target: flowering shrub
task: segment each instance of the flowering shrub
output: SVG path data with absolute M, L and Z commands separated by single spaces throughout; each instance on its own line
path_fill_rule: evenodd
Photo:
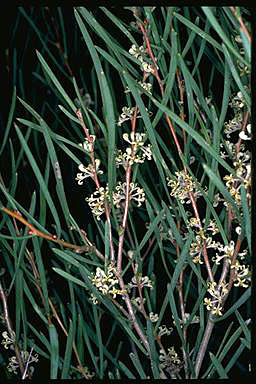
M 8 376 L 33 379 L 42 361 L 46 361 L 48 379 L 123 379 L 208 379 L 233 377 L 241 365 L 243 374 L 250 371 L 250 362 L 244 359 L 250 346 L 250 318 L 249 305 L 251 274 L 251 228 L 250 224 L 251 194 L 250 45 L 251 41 L 250 16 L 247 9 L 242 7 L 124 7 L 131 20 L 127 23 L 102 6 L 96 11 L 111 20 L 111 29 L 98 20 L 93 11 L 83 7 L 74 7 L 74 28 L 81 37 L 93 66 L 91 78 L 87 72 L 86 85 L 82 74 L 84 69 L 71 69 L 62 17 L 60 22 L 64 47 L 57 27 L 52 27 L 69 87 L 60 82 L 49 51 L 36 52 L 46 80 L 38 72 L 36 77 L 55 92 L 59 108 L 53 115 L 58 124 L 50 124 L 43 109 L 38 114 L 24 99 L 18 98 L 29 117 L 17 119 L 13 124 L 22 149 L 16 156 L 11 142 L 4 141 L 1 151 L 11 149 L 11 174 L 15 175 L 22 157 L 28 161 L 39 186 L 39 199 L 33 192 L 27 208 L 20 203 L 14 175 L 10 181 L 0 177 L 3 257 L 1 261 L 0 291 L 3 331 L 2 354 Z M 63 163 L 61 153 L 68 157 L 75 172 L 72 182 L 79 188 L 83 209 L 78 221 L 73 212 L 71 188 L 67 185 L 68 172 Z M 126 42 L 121 44 L 113 35 L 112 27 L 125 34 Z M 37 135 L 34 147 L 28 143 L 31 130 Z M 42 160 L 37 150 L 45 146 L 47 150 L 46 159 Z M 48 178 L 54 176 L 56 186 L 52 188 Z M 9 299 L 12 295 L 16 306 L 13 312 Z M 91 80 L 95 94 L 87 92 Z M 11 349 L 14 354 L 7 358 L 5 349 Z M 31 22 L 23 8 L 21 12 Z M 12 107 L 9 122 L 13 119 Z

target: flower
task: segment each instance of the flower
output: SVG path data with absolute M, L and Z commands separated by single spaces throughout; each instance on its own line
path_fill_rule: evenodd
M 172 346 L 172 347 L 167 349 L 168 353 L 165 352 L 164 349 L 160 349 L 159 361 L 160 361 L 159 367 L 160 369 L 173 368 L 176 364 L 176 366 L 181 364 L 181 360 L 179 359 L 178 355 L 175 351 L 174 347 Z
M 148 276 L 146 276 L 142 277 L 141 273 L 138 273 L 135 277 L 134 275 L 130 283 L 128 283 L 129 287 L 131 288 L 140 286 L 140 288 L 147 287 L 153 288 L 152 283 Z
M 107 266 L 107 270 L 106 272 L 102 269 L 99 267 L 96 268 L 96 273 L 89 277 L 92 283 L 103 295 L 107 295 L 109 294 L 113 296 L 113 298 L 116 298 L 116 295 L 123 295 L 127 293 L 127 291 L 125 290 L 121 290 L 116 288 L 115 285 L 118 284 L 118 280 L 116 276 L 115 277 L 116 271 L 116 269 L 113 263 L 111 263 Z M 99 303 L 96 297 L 92 292 L 91 297 L 91 301 L 95 304 Z
M 129 48 L 129 53 L 136 58 L 138 58 L 141 54 L 145 54 L 146 52 L 145 48 L 143 46 L 137 47 L 134 43 L 130 49 Z
M 106 188 L 101 187 L 97 189 L 96 190 L 90 197 L 85 199 L 88 203 L 88 204 L 91 209 L 93 214 L 96 216 L 97 220 L 100 220 L 100 216 L 105 212 L 105 205 L 106 201 L 110 201 L 108 186 L 106 186 Z
M 84 142 L 83 143 L 79 143 L 79 145 L 83 147 L 86 152 L 92 152 L 93 150 L 93 145 L 95 144 L 93 144 L 96 138 L 96 137 L 97 136 L 93 135 L 88 136 L 90 137 L 90 141 L 86 138 Z
M 157 321 L 159 317 L 159 315 L 157 314 L 152 313 L 154 312 L 150 312 L 149 315 L 151 321 L 153 322 L 157 322 Z
M 145 159 L 150 160 L 152 159 L 152 153 L 150 144 L 147 146 L 143 146 L 147 136 L 143 133 L 138 133 L 130 132 L 130 136 L 125 132 L 123 135 L 124 140 L 129 143 L 132 147 L 128 147 L 124 153 L 120 150 L 117 151 L 116 161 L 117 167 L 122 164 L 124 168 L 127 169 L 128 165 L 132 165 L 135 163 L 144 163 Z
M 149 83 L 138 81 L 137 84 L 138 84 L 149 93 L 152 95 L 152 85 L 153 84 Z M 126 87 L 125 93 L 131 92 L 130 91 L 129 87 Z M 139 90 L 140 92 L 140 89 Z
M 189 194 L 191 192 L 196 188 L 196 184 L 193 180 L 191 176 L 189 176 L 184 170 L 179 172 L 175 172 L 176 176 L 177 176 L 177 180 L 173 180 L 169 178 L 167 178 L 168 184 L 166 185 L 171 186 L 172 190 L 173 191 L 169 194 L 179 199 L 182 204 L 186 203 L 188 204 L 191 202 Z M 203 194 L 199 191 L 194 191 L 194 195 L 195 199 L 196 199 Z
M 167 328 L 167 326 L 165 325 L 161 325 L 163 326 L 159 326 L 158 331 L 158 337 L 160 338 L 164 335 L 166 334 L 168 336 L 172 333 L 173 329 L 172 327 Z
M 248 134 L 245 133 L 245 131 L 243 131 L 239 133 L 239 137 L 243 140 L 251 140 L 251 124 L 248 124 L 246 127 L 247 132 Z
M 145 194 L 143 188 L 138 187 L 137 184 L 131 183 L 129 185 L 129 200 L 134 200 L 137 202 L 137 206 L 140 207 L 145 200 Z M 113 193 L 113 197 L 114 205 L 118 208 L 120 207 L 120 203 L 121 201 L 126 199 L 126 185 L 125 181 L 124 183 L 119 182 L 114 190 L 117 191 Z
M 205 304 L 208 311 L 212 311 L 210 312 L 218 316 L 222 316 L 222 303 L 224 298 L 228 292 L 228 284 L 226 284 L 223 281 L 219 287 L 216 282 L 209 282 L 208 285 L 208 292 L 212 297 L 212 299 L 206 298 L 204 300 L 204 304 Z
M 235 269 L 235 280 L 234 286 L 238 287 L 242 287 L 245 288 L 249 287 L 249 282 L 251 278 L 251 273 L 248 266 L 240 264 L 239 260 L 236 260 L 235 265 L 234 263 L 231 267 L 231 269 Z
M 136 113 L 136 119 L 142 117 L 139 113 L 139 112 L 136 107 L 123 107 L 122 110 L 122 112 L 118 120 L 117 126 L 121 126 L 123 122 L 133 119 L 134 115 L 135 117 L 135 113 Z M 148 111 L 147 107 L 146 110 L 147 111 Z M 136 112 L 137 111 L 137 114 Z
M 122 110 L 122 112 L 119 118 L 117 125 L 120 126 L 122 125 L 122 123 L 133 118 L 134 115 L 136 110 L 136 107 L 131 107 L 133 108 L 127 107 L 123 107 Z M 139 116 L 136 116 L 136 118 L 139 118 Z
M 3 338 L 4 338 L 1 343 L 2 344 L 3 344 L 5 349 L 8 349 L 9 347 L 9 345 L 13 345 L 15 342 L 15 335 L 14 331 L 10 338 L 10 336 L 7 331 L 4 331 L 2 334 Z
M 99 170 L 100 161 L 99 159 L 95 159 L 95 169 L 93 165 L 94 164 L 90 164 L 86 167 L 82 164 L 81 164 L 78 166 L 79 170 L 83 173 L 78 173 L 76 178 L 74 179 L 77 180 L 78 180 L 78 184 L 81 185 L 83 184 L 83 180 L 86 178 L 91 177 L 93 178 L 96 170 L 97 175 L 98 174 L 103 174 L 103 170 Z
M 27 351 L 21 351 L 20 353 L 24 366 L 27 366 L 32 363 L 38 362 L 38 354 L 32 354 L 33 350 L 33 348 L 32 348 L 30 353 Z M 13 357 L 9 358 L 9 363 L 7 367 L 7 370 L 12 373 L 17 374 L 17 369 L 19 368 L 19 364 L 17 360 L 16 356 L 11 356 Z M 33 371 L 33 367 L 30 367 L 30 371 L 34 372 Z M 29 375 L 27 374 L 25 378 Z

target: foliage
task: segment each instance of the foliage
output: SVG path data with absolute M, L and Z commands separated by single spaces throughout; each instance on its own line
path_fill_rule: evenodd
M 1 266 L 0 287 L 2 328 L 1 367 L 5 377 L 65 379 L 124 379 L 159 379 L 225 378 L 248 374 L 250 366 L 247 356 L 250 349 L 251 170 L 250 161 L 250 84 L 251 50 L 250 11 L 243 7 L 180 7 L 68 8 L 71 17 L 62 16 L 65 8 L 20 8 L 7 53 L 14 59 L 8 68 L 14 86 L 10 110 L 1 143 L 0 152 L 6 166 L 0 173 L 1 205 Z M 38 50 L 31 90 L 26 87 L 26 55 L 34 38 Z M 15 39 L 24 20 L 29 26 L 22 55 L 16 53 Z

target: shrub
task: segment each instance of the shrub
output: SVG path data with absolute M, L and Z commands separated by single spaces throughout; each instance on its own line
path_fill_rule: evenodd
M 14 38 L 23 17 L 29 24 L 26 48 L 32 38 L 36 39 L 38 64 L 34 70 L 31 95 L 22 80 L 23 68 L 19 71 L 18 98 L 20 104 L 16 106 L 16 88 L 14 88 L 10 111 L 0 150 L 7 166 L 0 180 L 2 217 L 1 226 L 1 275 L 0 286 L 2 329 L 1 368 L 6 377 L 62 379 L 91 378 L 108 379 L 161 379 L 226 378 L 249 373 L 250 330 L 251 184 L 250 146 L 250 64 L 251 50 L 250 13 L 245 7 L 159 7 L 89 8 L 75 7 L 68 19 L 61 8 L 46 8 L 19 9 Z M 12 68 L 15 73 L 18 62 L 15 54 Z

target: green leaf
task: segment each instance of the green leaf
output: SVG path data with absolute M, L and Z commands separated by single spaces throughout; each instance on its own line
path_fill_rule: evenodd
M 22 146 L 25 152 L 33 170 L 36 178 L 37 179 L 48 204 L 51 211 L 57 227 L 57 233 L 61 233 L 61 228 L 60 223 L 59 216 L 52 199 L 39 168 L 36 162 L 34 157 L 31 152 L 28 145 L 21 132 L 17 125 L 15 123 L 15 128 Z
M 248 328 L 247 325 L 249 323 L 248 320 L 246 324 L 246 322 L 243 318 L 239 312 L 240 311 L 235 311 L 236 317 L 237 317 L 242 329 L 246 339 L 247 345 L 251 345 L 251 333 Z
M 250 67 L 250 65 L 238 52 L 234 47 L 230 41 L 227 36 L 224 32 L 221 26 L 214 15 L 213 14 L 212 9 L 209 7 L 202 7 L 203 12 L 206 14 L 207 18 L 210 22 L 215 30 L 221 38 L 223 41 L 223 42 L 236 57 L 238 60 L 242 62 L 249 67 Z M 223 48 L 223 43 L 222 46 Z
M 164 106 L 160 103 L 154 98 L 151 98 L 154 104 L 166 113 L 174 121 L 183 129 L 196 141 L 198 145 L 208 152 L 212 157 L 216 159 L 218 163 L 219 163 L 226 169 L 231 173 L 233 173 L 234 172 L 224 159 L 221 158 L 219 154 L 215 152 L 212 148 L 202 137 L 199 133 L 194 130 L 186 123 L 179 117 L 169 109 Z
M 136 353 L 137 354 L 133 353 L 130 353 L 129 356 L 132 361 L 134 366 L 139 374 L 141 379 L 146 379 L 147 377 L 144 371 L 140 361 L 139 358 L 138 354 Z
M 70 378 L 68 374 L 69 370 L 70 370 L 71 360 L 72 350 L 72 346 L 74 335 L 73 323 L 70 319 L 70 325 L 67 338 L 66 345 L 65 353 L 62 370 L 61 377 L 61 379 L 68 379 Z
M 250 255 L 252 251 L 251 246 L 251 229 L 252 231 L 251 216 L 249 210 L 246 194 L 247 194 L 247 192 L 244 187 L 245 186 L 241 185 L 240 189 L 242 204 L 243 215 L 243 219 L 242 219 L 245 226 L 245 233 L 249 250 L 250 253 Z
M 116 132 L 114 111 L 113 106 L 112 99 L 107 79 L 102 67 L 99 57 L 95 48 L 92 40 L 77 10 L 75 10 L 75 16 L 84 39 L 89 51 L 94 64 L 94 67 L 98 78 L 103 104 L 104 113 L 108 130 L 107 144 L 108 148 L 108 181 L 110 194 L 112 194 L 113 187 L 115 184 L 115 160 L 114 162 L 115 154 L 115 132 Z M 90 16 L 88 11 L 84 8 L 79 9 L 85 18 Z
M 233 77 L 239 89 L 243 95 L 246 104 L 249 111 L 251 108 L 251 99 L 247 92 L 246 91 L 244 86 L 241 80 L 241 77 L 236 68 L 234 64 L 230 54 L 224 44 L 223 46 L 223 50 L 228 64 Z
M 182 270 L 184 269 L 186 261 L 187 258 L 190 257 L 189 253 L 189 249 L 193 238 L 193 234 L 189 234 L 189 235 L 184 246 L 183 245 L 182 251 L 180 255 L 177 260 L 177 263 L 174 270 L 171 281 L 171 289 L 174 290 L 176 286 L 177 282 Z
M 222 182 L 219 177 L 217 177 L 215 173 L 205 164 L 203 164 L 203 167 L 209 178 L 216 186 L 225 199 L 233 208 L 236 213 L 236 217 L 239 219 L 240 218 L 240 214 L 238 209 L 237 204 L 232 197 Z
M 168 299 L 170 304 L 171 310 L 172 315 L 175 322 L 175 325 L 183 346 L 185 347 L 185 342 L 182 330 L 180 324 L 180 320 L 178 316 L 177 306 L 176 305 L 173 290 L 170 283 L 169 285 L 168 283 L 167 289 L 168 295 Z
M 53 324 L 49 324 L 50 347 L 51 348 L 50 353 L 51 351 L 51 360 L 50 375 L 50 379 L 57 379 L 58 370 L 59 362 L 59 344 L 58 335 L 55 327 Z
M 125 365 L 125 364 L 120 361 L 119 362 L 119 366 L 121 370 L 125 373 L 127 378 L 132 379 L 136 379 L 136 378 L 133 374 Z
M 53 83 L 67 105 L 69 105 L 73 112 L 76 112 L 77 109 L 75 105 L 66 92 L 61 85 L 43 57 L 38 51 L 36 51 L 38 58 L 43 67 L 50 79 Z
M 10 131 L 12 124 L 14 112 L 16 104 L 16 87 L 13 88 L 13 93 L 12 98 L 11 105 L 8 117 L 7 125 L 5 130 L 4 132 L 4 136 L 2 139 L 2 145 L 0 151 L 0 156 L 3 151 L 10 133 Z
M 209 352 L 210 358 L 216 369 L 219 374 L 220 377 L 218 378 L 226 379 L 228 378 L 227 374 L 224 368 L 220 362 L 213 353 Z
M 64 271 L 59 268 L 53 267 L 52 269 L 57 273 L 62 276 L 66 279 L 85 288 L 88 288 L 86 284 L 84 282 L 70 274 Z
M 159 362 L 159 359 L 155 344 L 155 337 L 153 331 L 153 326 L 151 320 L 147 320 L 147 335 L 151 353 L 151 358 L 150 356 L 151 363 L 151 367 L 154 379 L 158 379 L 159 377 L 159 370 L 158 366 Z

